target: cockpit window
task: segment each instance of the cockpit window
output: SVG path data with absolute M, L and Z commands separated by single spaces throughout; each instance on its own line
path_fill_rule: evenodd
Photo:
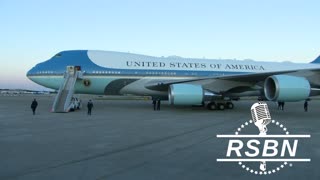
M 54 56 L 55 57 L 61 57 L 62 56 L 61 53 L 59 53 Z

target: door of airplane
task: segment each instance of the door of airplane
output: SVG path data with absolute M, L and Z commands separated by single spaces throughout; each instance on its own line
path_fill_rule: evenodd
M 67 71 L 69 74 L 74 75 L 77 71 L 81 71 L 81 66 L 67 66 Z
M 81 71 L 81 66 L 75 66 L 76 71 Z
M 73 66 L 67 66 L 67 70 L 68 74 L 73 75 L 75 74 L 75 67 Z

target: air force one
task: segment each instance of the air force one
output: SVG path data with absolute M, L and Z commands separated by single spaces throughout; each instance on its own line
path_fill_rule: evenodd
M 59 90 L 54 103 L 52 111 L 57 112 L 63 112 L 68 111 L 68 106 L 74 93 L 106 95 L 135 95 L 150 96 L 164 100 L 168 100 L 171 105 L 195 105 L 204 104 L 210 109 L 218 109 L 233 108 L 233 104 L 231 100 L 246 96 L 255 96 L 272 101 L 299 101 L 307 99 L 311 96 L 320 95 L 320 56 L 312 62 L 307 64 L 286 62 L 261 62 L 249 60 L 195 59 L 175 56 L 165 57 L 157 57 L 128 53 L 108 51 L 74 50 L 60 52 L 48 60 L 38 64 L 27 72 L 27 77 L 36 83 L 49 88 Z

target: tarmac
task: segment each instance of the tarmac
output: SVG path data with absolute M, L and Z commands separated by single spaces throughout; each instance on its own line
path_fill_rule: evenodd
M 320 160 L 320 127 L 319 114 L 320 100 L 313 100 L 309 101 L 309 111 L 304 113 L 303 102 L 286 103 L 284 111 L 277 110 L 276 103 L 268 102 L 272 118 L 286 127 L 291 134 L 310 134 L 312 138 L 299 139 L 299 145 L 297 150 L 303 157 L 310 158 L 312 162 L 293 162 L 281 167 L 281 163 L 272 167 L 276 171 L 266 175 L 257 175 L 253 172 L 259 169 L 259 162 L 252 163 L 244 167 L 237 162 L 217 162 L 217 158 L 225 158 L 227 146 L 226 139 L 217 138 L 217 134 L 234 134 L 241 125 L 247 126 L 246 133 L 259 134 L 258 130 L 253 124 L 245 125 L 251 119 L 250 108 L 255 101 L 251 100 L 238 101 L 234 102 L 235 107 L 233 110 L 211 111 L 201 107 L 173 107 L 162 101 L 161 111 L 153 111 L 151 100 L 110 100 L 96 97 L 82 96 L 83 109 L 68 113 L 50 113 L 53 96 L 30 96 L 0 96 L 0 180 L 31 180 L 37 179 L 46 180 L 89 180 L 93 179 L 130 180 L 190 180 L 235 179 L 239 180 L 258 179 L 297 179 L 320 180 L 319 166 Z M 93 98 L 94 107 L 91 116 L 87 116 L 85 105 L 89 98 Z M 31 113 L 30 104 L 34 97 L 38 100 L 39 105 L 35 117 Z M 271 134 L 276 124 L 268 125 Z M 240 130 L 245 131 L 245 127 Z

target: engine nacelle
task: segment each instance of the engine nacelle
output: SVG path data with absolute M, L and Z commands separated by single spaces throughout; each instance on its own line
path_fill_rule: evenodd
M 197 105 L 202 103 L 203 101 L 204 95 L 204 91 L 201 85 L 183 84 L 171 84 L 169 90 L 169 96 L 168 94 L 169 99 L 169 103 L 172 105 Z
M 310 84 L 308 80 L 302 77 L 298 77 L 286 75 L 275 75 L 269 77 L 265 80 L 264 87 L 264 92 L 267 99 L 273 101 L 298 101 L 307 99 L 309 97 L 311 89 Z

